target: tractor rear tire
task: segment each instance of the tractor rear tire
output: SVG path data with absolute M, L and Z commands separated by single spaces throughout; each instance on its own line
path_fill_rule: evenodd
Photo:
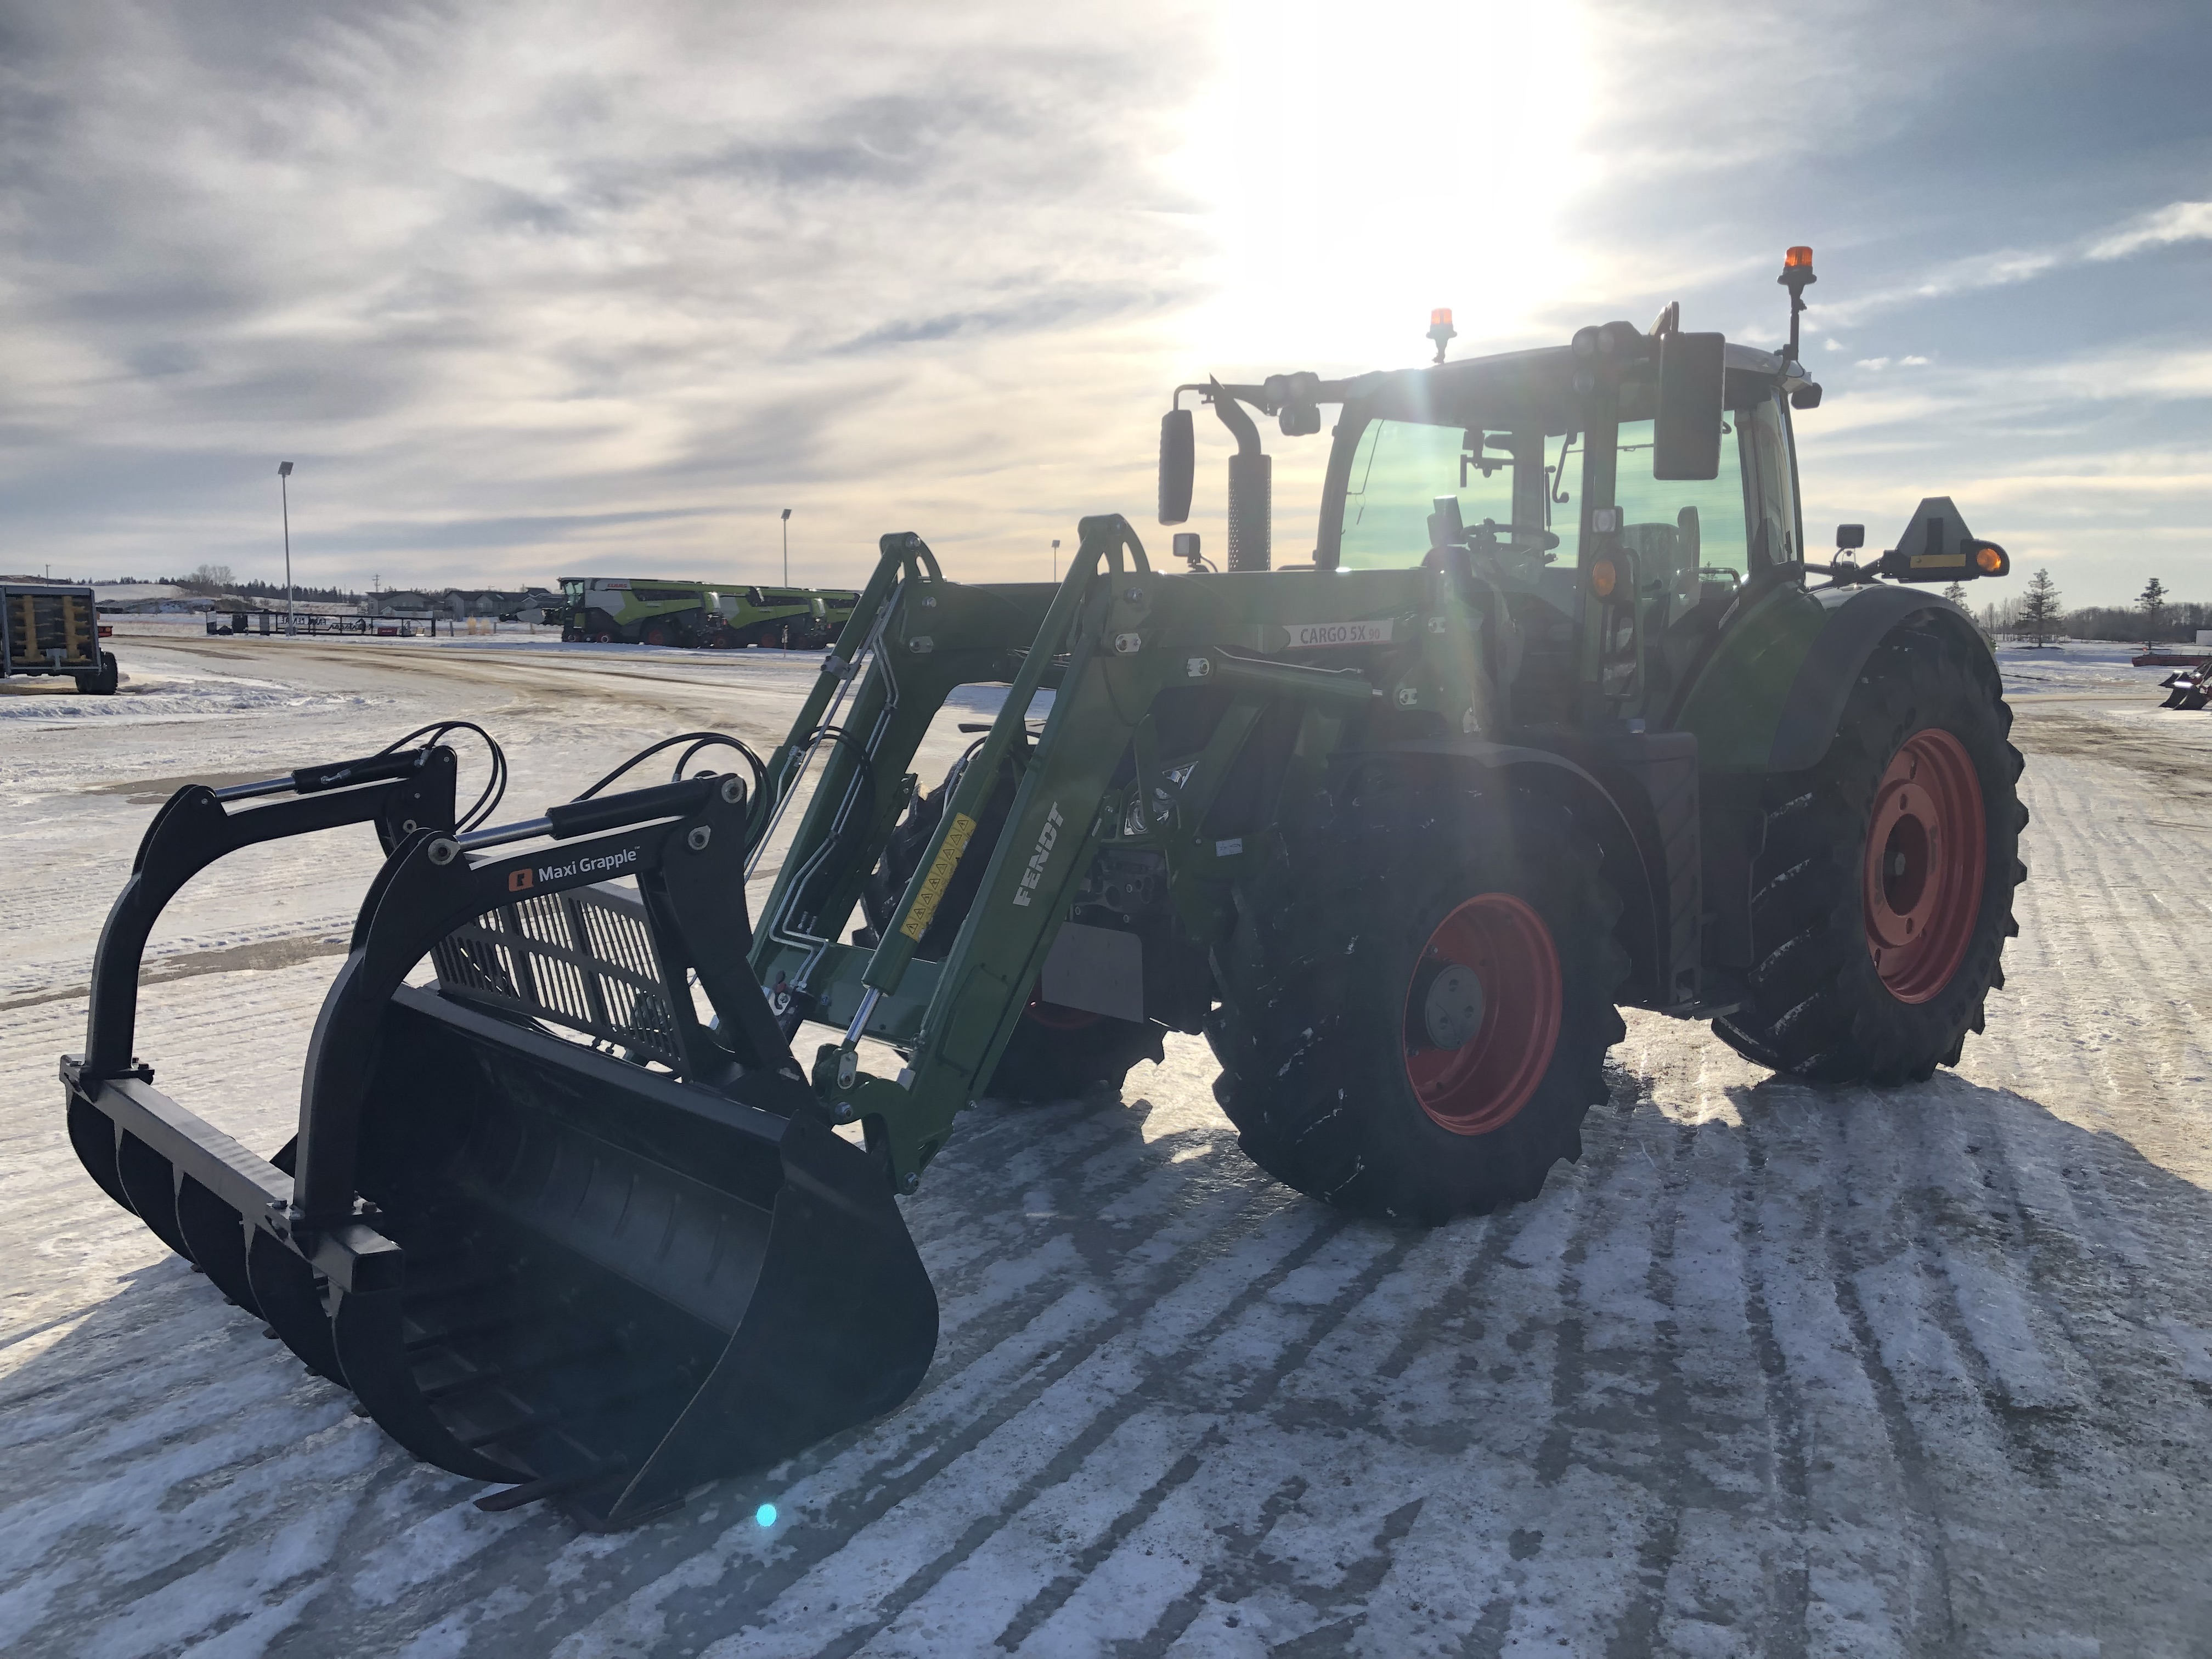
M 1215 1093 L 1254 1162 L 1294 1188 L 1358 1214 L 1427 1225 L 1535 1197 L 1555 1162 L 1578 1158 L 1584 1113 L 1607 1096 L 1603 1055 L 1626 1030 L 1612 1000 L 1629 963 L 1613 933 L 1622 900 L 1601 872 L 1601 853 L 1565 808 L 1522 791 L 1456 781 L 1415 782 L 1378 767 L 1322 801 L 1310 824 L 1271 836 L 1262 872 L 1237 890 L 1237 926 L 1212 957 L 1222 1000 L 1207 1032 L 1223 1070 Z
M 1816 769 L 1771 780 L 1763 796 L 1766 836 L 1753 872 L 1753 959 L 1748 1003 L 1712 1024 L 1718 1036 L 1756 1064 L 1816 1083 L 1891 1085 L 1929 1079 L 1938 1065 L 1956 1065 L 1967 1032 L 1984 1030 L 1986 994 L 2002 986 L 2003 940 L 2017 933 L 2013 894 L 2027 874 L 2017 848 L 2028 814 L 2016 795 L 2022 757 L 2007 739 L 2012 719 L 1994 670 L 1966 640 L 1909 630 L 1886 640 L 1861 674 L 1826 757 Z

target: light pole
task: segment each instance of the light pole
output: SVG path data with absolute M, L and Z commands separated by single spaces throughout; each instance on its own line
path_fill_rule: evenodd
M 787 507 L 781 511 L 783 569 L 782 573 L 783 585 L 789 587 L 788 557 L 788 522 L 792 515 L 792 508 Z
M 294 469 L 294 464 L 288 460 L 280 462 L 278 471 L 283 511 L 285 570 L 288 601 L 286 632 L 289 637 L 295 632 L 295 605 L 293 592 L 289 542 L 289 478 Z
M 1051 541 L 1050 567 L 1053 582 L 1057 583 L 1057 554 L 1060 545 L 1060 539 L 1055 538 Z

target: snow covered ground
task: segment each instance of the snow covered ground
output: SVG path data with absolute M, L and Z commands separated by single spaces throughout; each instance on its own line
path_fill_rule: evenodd
M 233 781 L 368 750 L 431 718 L 477 718 L 508 745 L 516 817 L 653 738 L 708 723 L 769 740 L 805 690 L 806 659 L 565 647 L 520 639 L 319 643 L 219 639 L 127 623 L 117 643 L 130 680 L 112 701 L 33 683 L 0 687 L 0 842 L 9 864 L 0 950 L 0 1646 L 34 1656 L 719 1656 L 1795 1655 L 2182 1656 L 2212 1650 L 2212 1045 L 2203 1018 L 2212 913 L 2212 716 L 2156 712 L 2156 678 L 2109 647 L 2006 653 L 2034 820 L 2008 986 L 1958 1072 L 1899 1092 L 1820 1092 L 1767 1079 L 1695 1026 L 1632 1014 L 1583 1160 L 1522 1209 L 1421 1235 L 1354 1223 L 1273 1185 L 1237 1152 L 1197 1042 L 1132 1074 L 1124 1101 L 973 1112 L 907 1212 L 944 1303 L 944 1339 L 924 1389 L 903 1410 L 630 1534 L 593 1538 L 544 1510 L 481 1514 L 477 1487 L 408 1458 L 95 1189 L 66 1145 L 53 1060 L 82 1042 L 85 965 L 137 833 L 179 780 Z M 309 1024 L 375 855 L 362 830 L 281 847 L 195 882 L 155 941 L 140 1045 L 174 1096 L 264 1150 L 288 1133 Z

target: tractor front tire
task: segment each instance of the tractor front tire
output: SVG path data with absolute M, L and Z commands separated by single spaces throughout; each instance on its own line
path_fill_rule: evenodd
M 2017 848 L 2028 815 L 2016 793 L 2023 760 L 2008 738 L 2011 719 L 1992 665 L 1975 659 L 1976 646 L 1948 635 L 1905 630 L 1886 640 L 1861 673 L 1826 757 L 1811 771 L 1773 778 L 1765 791 L 1765 843 L 1753 866 L 1752 994 L 1744 1007 L 1712 1023 L 1715 1032 L 1748 1060 L 1816 1083 L 1893 1085 L 1929 1078 L 1938 1065 L 1956 1065 L 1967 1032 L 1984 1030 L 1986 994 L 2002 986 L 2002 944 L 2016 933 L 2013 892 L 2027 874 Z
M 1255 1163 L 1296 1189 L 1359 1214 L 1425 1225 L 1535 1197 L 1555 1162 L 1578 1158 L 1584 1113 L 1607 1096 L 1602 1059 L 1625 1030 L 1612 998 L 1629 963 L 1613 933 L 1622 901 L 1601 872 L 1600 850 L 1563 807 L 1524 792 L 1462 781 L 1413 781 L 1378 767 L 1326 798 L 1310 823 L 1272 836 L 1262 872 L 1237 890 L 1237 926 L 1213 956 L 1221 1004 L 1207 1032 L 1223 1070 L 1215 1093 Z

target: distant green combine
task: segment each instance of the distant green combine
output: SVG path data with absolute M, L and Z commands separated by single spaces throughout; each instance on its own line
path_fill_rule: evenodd
M 755 645 L 815 649 L 835 642 L 860 598 L 855 591 L 750 586 L 722 590 L 698 583 L 637 578 L 563 578 L 563 640 L 733 649 Z

